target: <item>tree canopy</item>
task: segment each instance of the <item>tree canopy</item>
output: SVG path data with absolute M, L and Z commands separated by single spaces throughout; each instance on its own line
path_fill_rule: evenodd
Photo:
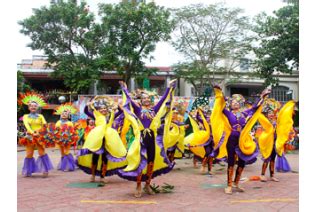
M 30 37 L 32 42 L 27 45 L 34 50 L 43 50 L 48 57 L 48 66 L 54 69 L 53 76 L 63 78 L 65 85 L 73 91 L 86 91 L 94 80 L 99 79 L 100 73 L 96 59 L 97 55 L 97 47 L 99 39 L 94 30 L 95 26 L 93 13 L 89 12 L 85 2 L 77 3 L 77 1 L 70 0 L 66 2 L 60 0 L 56 3 L 51 3 L 48 7 L 44 6 L 38 9 L 33 9 L 33 15 L 19 22 L 22 27 L 20 32 Z
M 253 49 L 256 55 L 255 66 L 260 77 L 265 79 L 265 85 L 278 85 L 278 78 L 272 75 L 278 73 L 291 73 L 294 71 L 298 71 L 299 63 L 299 11 L 298 4 L 286 6 L 274 12 L 274 16 L 269 16 L 263 13 L 256 17 L 256 24 L 254 31 L 257 33 L 258 46 Z
M 154 73 L 150 70 L 146 70 L 143 60 L 149 57 L 150 53 L 154 51 L 156 46 L 156 43 L 160 41 L 167 41 L 170 37 L 170 32 L 172 31 L 173 23 L 169 20 L 170 14 L 168 10 L 152 2 L 150 3 L 140 3 L 136 4 L 130 3 L 108 4 L 99 4 L 99 10 L 102 20 L 101 29 L 103 32 L 105 42 L 102 43 L 100 47 L 101 55 L 101 61 L 110 62 L 110 64 L 105 64 L 105 67 L 110 67 L 116 70 L 123 78 L 125 82 L 129 84 L 129 79 L 132 77 L 142 77 L 149 76 L 150 73 Z
M 99 15 L 101 18 L 101 22 L 96 21 L 94 15 L 89 9 L 85 2 L 77 3 L 77 1 L 71 0 L 65 1 L 61 0 L 59 1 L 52 1 L 49 7 L 43 6 L 38 9 L 34 9 L 32 16 L 19 22 L 22 27 L 20 32 L 30 37 L 31 43 L 27 45 L 34 50 L 43 50 L 48 57 L 48 66 L 54 69 L 53 76 L 59 78 L 63 78 L 65 84 L 70 90 L 80 92 L 86 92 L 93 82 L 99 79 L 102 73 L 109 71 L 117 71 L 128 84 L 131 77 L 144 77 L 154 72 L 146 69 L 143 60 L 149 57 L 149 54 L 155 50 L 156 43 L 160 41 L 165 41 L 169 39 L 173 24 L 169 19 L 170 14 L 168 10 L 158 6 L 154 3 L 135 3 L 99 4 Z
M 196 90 L 198 95 L 204 94 L 204 86 L 212 83 L 208 79 L 214 80 L 216 72 L 231 72 L 239 65 L 238 61 L 245 56 L 249 49 L 251 40 L 248 33 L 250 29 L 249 19 L 242 15 L 242 10 L 238 8 L 228 8 L 222 4 L 215 4 L 206 6 L 198 4 L 174 10 L 174 19 L 177 25 L 174 36 L 173 45 L 177 51 L 184 55 L 186 62 L 179 63 L 175 67 L 176 74 L 192 84 Z

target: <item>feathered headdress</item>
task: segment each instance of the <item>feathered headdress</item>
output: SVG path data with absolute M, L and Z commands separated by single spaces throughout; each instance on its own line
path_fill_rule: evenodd
M 271 110 L 272 111 L 276 114 L 279 110 L 281 108 L 281 104 L 279 102 L 272 98 L 266 98 L 264 101 L 263 112 L 267 113 L 267 112 Z
M 56 115 L 60 115 L 65 111 L 69 111 L 72 115 L 77 113 L 78 111 L 78 109 L 69 102 L 70 103 L 66 103 L 61 105 L 56 108 L 54 114 Z
M 109 110 L 111 110 L 115 107 L 113 99 L 107 96 L 96 96 L 93 101 L 94 106 L 97 110 L 98 109 L 102 106 L 107 106 L 105 107 Z
M 44 101 L 43 96 L 37 93 L 32 91 L 33 92 L 20 93 L 20 97 L 18 102 L 21 106 L 23 104 L 28 105 L 33 102 L 37 104 L 39 107 L 43 107 L 47 105 L 48 104 Z
M 182 99 L 178 100 L 178 101 L 174 103 L 173 111 L 179 113 L 180 115 L 184 115 L 184 114 L 186 110 L 186 106 L 185 108 L 184 101 Z
M 157 97 L 159 97 L 156 91 L 149 91 L 145 89 L 136 89 L 138 90 L 134 91 L 131 93 L 134 99 L 140 102 L 142 95 L 148 95 L 150 98 L 152 103 L 154 103 L 155 97 L 159 98 Z
M 233 94 L 230 100 L 230 101 L 235 100 L 241 104 L 244 104 L 245 100 L 245 98 L 240 94 Z

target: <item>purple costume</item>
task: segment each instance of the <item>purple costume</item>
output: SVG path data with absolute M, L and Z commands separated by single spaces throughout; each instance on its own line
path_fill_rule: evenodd
M 141 151 L 140 149 L 141 160 L 139 166 L 133 171 L 128 172 L 121 170 L 119 172 L 119 176 L 125 179 L 139 183 L 142 181 L 150 182 L 151 179 L 162 174 L 167 173 L 173 168 L 174 164 L 170 163 L 165 152 L 163 144 L 163 124 L 159 127 L 157 132 L 157 136 L 155 138 L 155 133 L 149 128 L 153 119 L 156 115 L 162 106 L 164 102 L 167 98 L 171 88 L 167 88 L 164 94 L 161 98 L 157 104 L 149 109 L 145 109 L 140 106 L 133 101 L 132 100 L 127 89 L 122 86 L 122 89 L 125 94 L 127 98 L 127 101 L 124 108 L 128 113 L 138 119 L 143 126 L 144 129 L 141 132 Z M 153 166 L 155 159 L 155 142 L 160 148 L 160 154 L 164 161 L 167 165 L 167 167 L 158 170 L 152 171 L 150 166 L 154 167 Z M 141 174 L 143 170 L 148 163 L 147 174 Z M 170 100 L 165 104 L 167 105 L 171 103 L 172 93 L 169 98 Z M 130 111 L 129 103 L 131 105 L 134 111 Z

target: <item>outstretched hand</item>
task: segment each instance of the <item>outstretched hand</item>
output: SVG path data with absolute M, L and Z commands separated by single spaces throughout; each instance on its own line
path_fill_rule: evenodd
M 127 84 L 123 81 L 119 81 L 119 83 L 122 87 L 127 88 Z
M 216 84 L 215 82 L 213 85 L 213 88 L 216 88 L 222 90 L 220 86 L 221 85 Z
M 266 88 L 266 89 L 263 90 L 261 94 L 261 98 L 264 98 L 271 93 L 271 89 Z
M 173 79 L 175 80 L 171 80 L 169 83 L 169 87 L 175 87 L 176 85 L 176 83 L 177 79 Z

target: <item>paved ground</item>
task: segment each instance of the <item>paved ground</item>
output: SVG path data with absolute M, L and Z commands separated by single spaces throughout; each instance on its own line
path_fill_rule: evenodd
M 41 175 L 35 175 L 30 178 L 22 178 L 21 173 L 25 152 L 18 148 L 18 165 L 17 169 L 18 173 L 17 181 L 18 185 L 18 211 L 63 211 L 67 212 L 72 211 L 168 211 L 228 211 L 235 212 L 242 211 L 246 212 L 251 211 L 284 211 L 288 212 L 299 211 L 299 195 L 298 154 L 287 154 L 288 160 L 292 168 L 293 172 L 287 173 L 277 173 L 276 176 L 281 181 L 277 183 L 273 182 L 247 181 L 241 183 L 247 191 L 244 193 L 234 193 L 231 195 L 224 194 L 223 190 L 226 180 L 226 166 L 215 165 L 213 169 L 214 175 L 204 175 L 200 174 L 199 169 L 192 168 L 192 160 L 187 159 L 177 160 L 177 164 L 174 170 L 167 174 L 156 178 L 152 182 L 158 185 L 163 185 L 163 183 L 168 183 L 175 186 L 174 193 L 162 193 L 151 196 L 144 194 L 140 200 L 133 197 L 133 192 L 135 188 L 135 183 L 124 180 L 116 176 L 107 178 L 109 182 L 104 187 L 86 188 L 70 187 L 70 185 L 85 185 L 89 180 L 89 176 L 80 170 L 73 172 L 62 172 L 55 170 L 50 173 L 48 178 L 42 178 Z M 242 177 L 248 178 L 259 174 L 261 167 L 261 161 L 260 159 L 254 164 L 246 167 Z M 47 151 L 52 160 L 55 167 L 56 167 L 60 158 L 58 150 L 51 149 Z

